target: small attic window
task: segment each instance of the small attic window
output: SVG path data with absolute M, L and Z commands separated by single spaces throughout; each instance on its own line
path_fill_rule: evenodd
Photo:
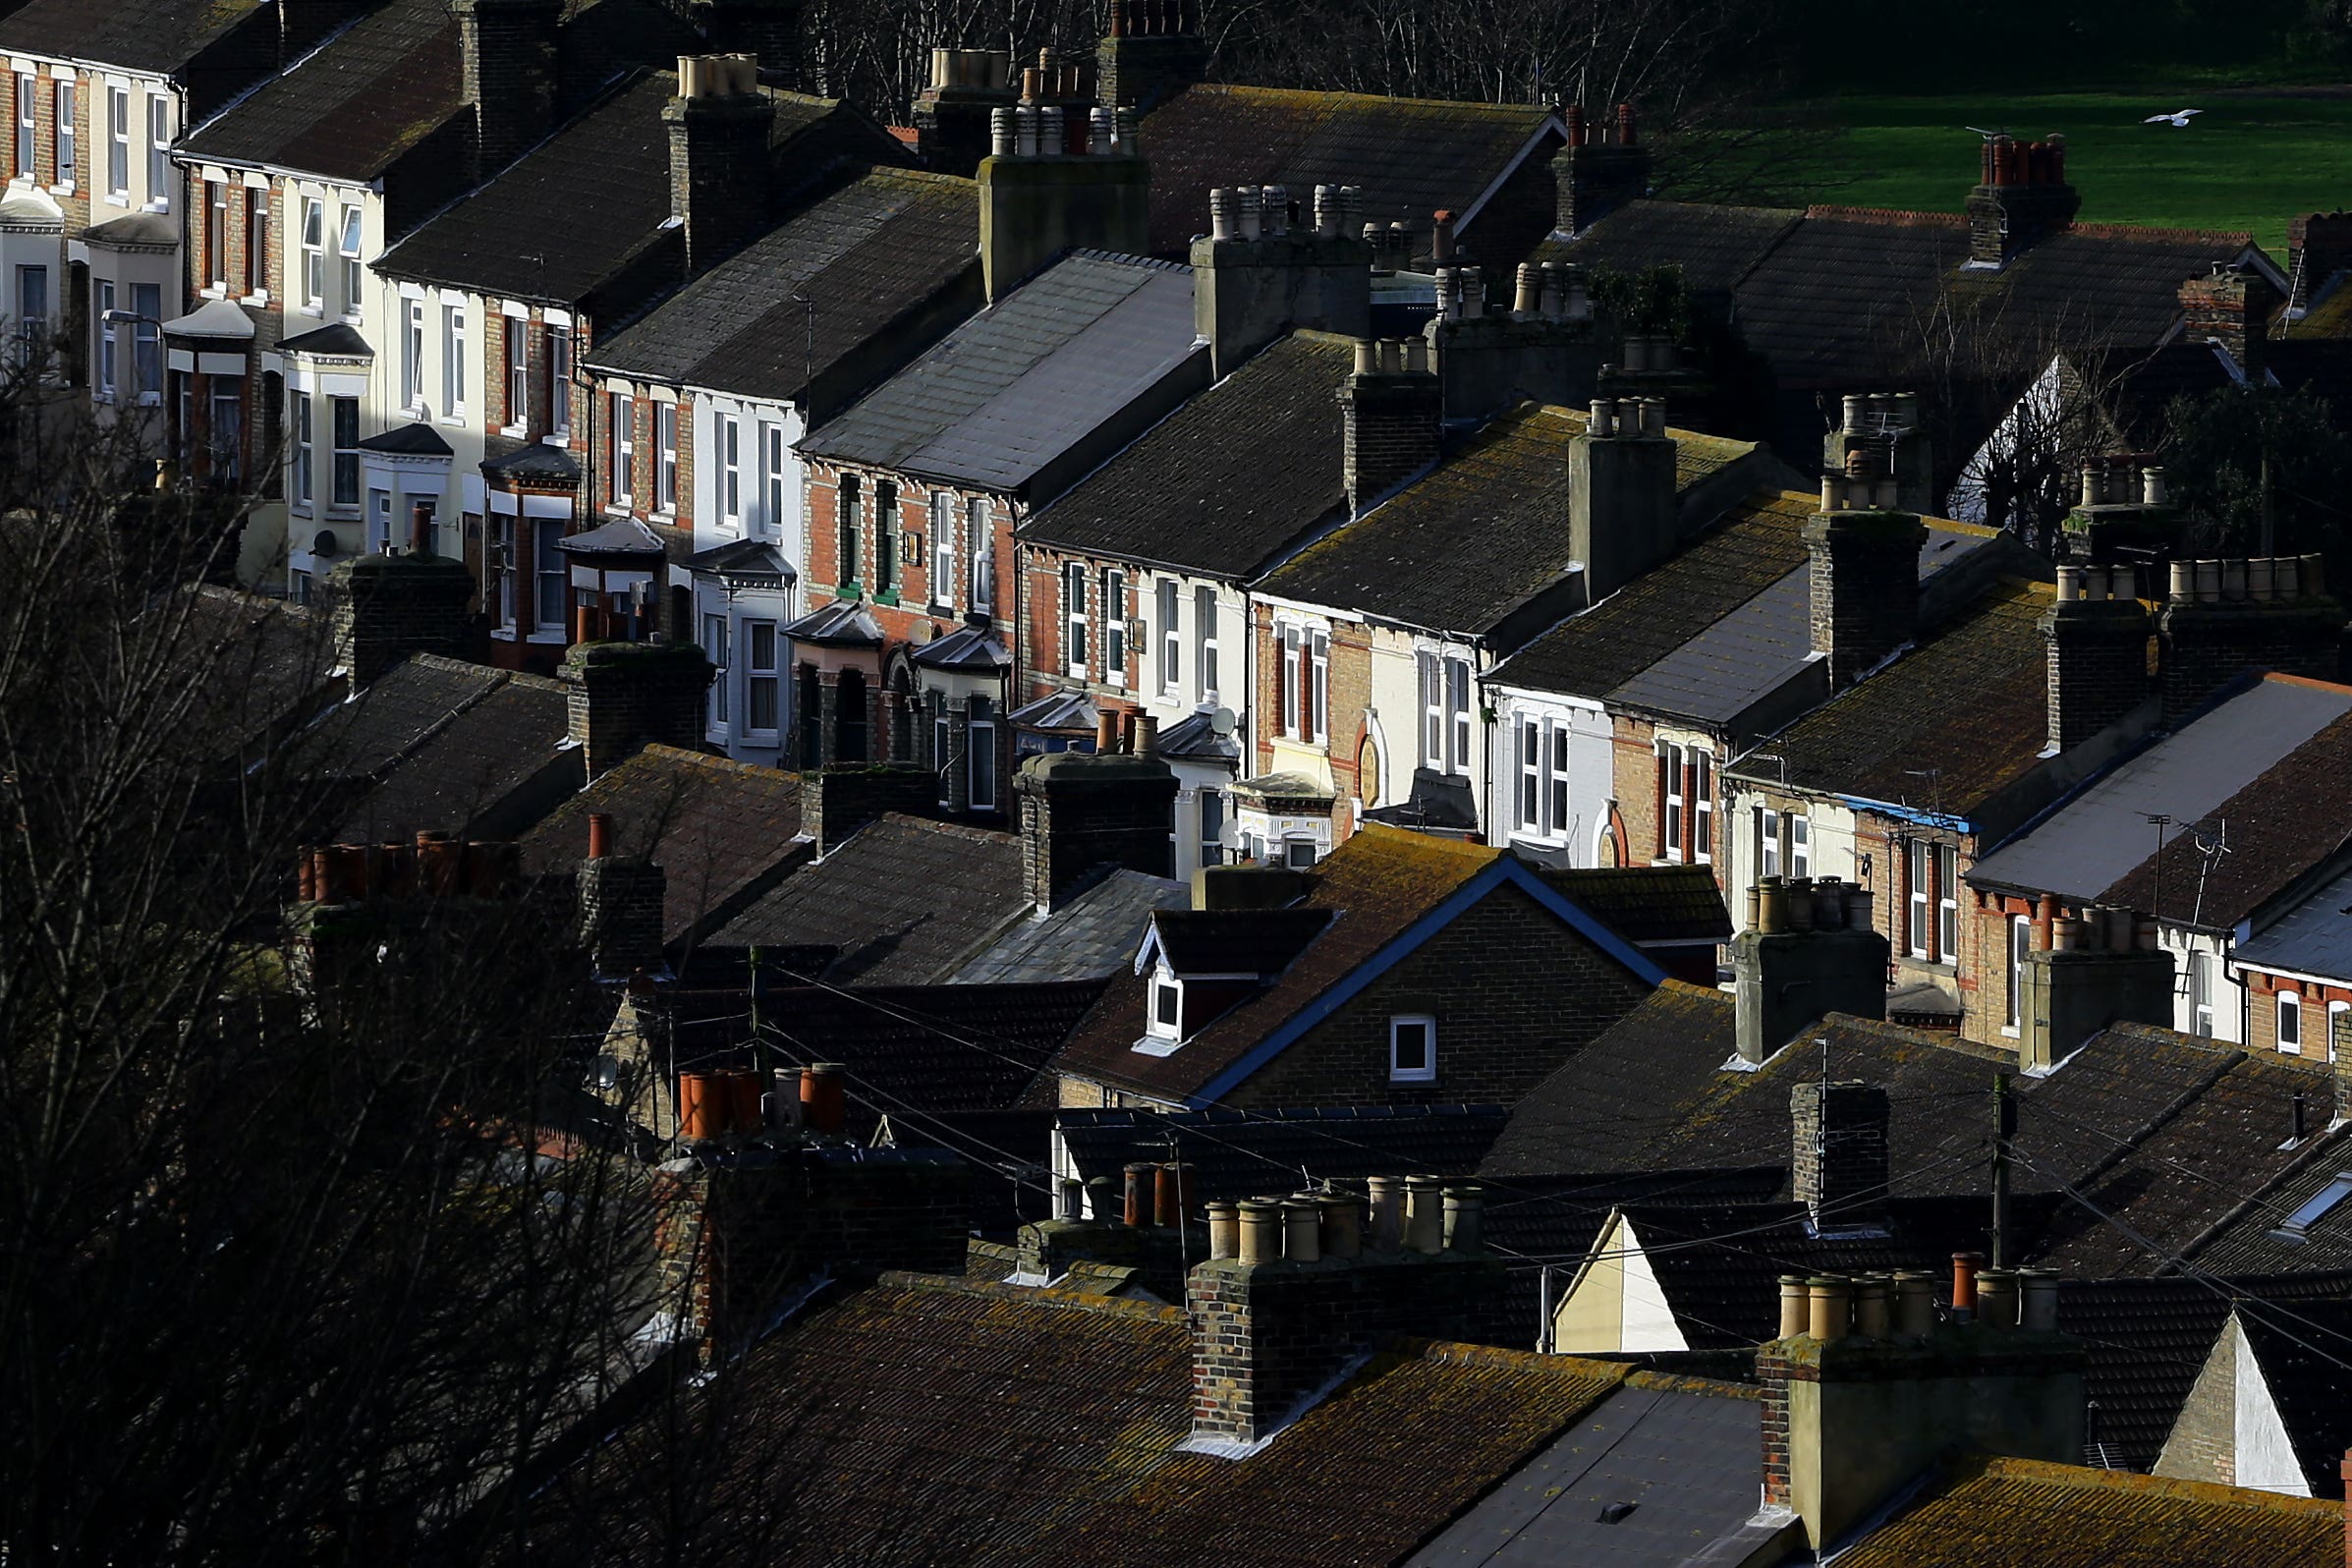
M 1182 981 L 1162 970 L 1153 975 L 1149 987 L 1148 1031 L 1153 1036 L 1172 1040 L 1181 1038 L 1183 1011 Z
M 1435 1021 L 1431 1015 L 1397 1015 L 1390 1020 L 1391 1081 L 1399 1083 L 1430 1083 L 1436 1079 L 1435 1044 Z
M 2305 1239 L 2308 1228 L 2325 1216 L 2348 1196 L 2352 1196 L 2352 1173 L 2338 1173 L 2327 1185 L 2298 1207 L 2272 1235 L 2280 1238 L 2299 1242 Z

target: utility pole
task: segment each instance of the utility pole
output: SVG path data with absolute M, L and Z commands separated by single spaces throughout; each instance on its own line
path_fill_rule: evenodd
M 1993 1087 L 1995 1133 L 1991 1153 L 1991 1267 L 2004 1268 L 2009 1267 L 2009 1159 L 2008 1141 L 2015 1131 L 2015 1109 L 2006 1073 L 1995 1073 Z

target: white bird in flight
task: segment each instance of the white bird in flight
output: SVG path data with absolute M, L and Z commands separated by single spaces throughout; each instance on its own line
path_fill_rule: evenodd
M 2160 113 L 2150 116 L 2143 122 L 2147 124 L 2165 123 L 2177 128 L 2186 128 L 2191 117 L 2203 113 L 2200 109 L 2190 108 L 2170 113 Z

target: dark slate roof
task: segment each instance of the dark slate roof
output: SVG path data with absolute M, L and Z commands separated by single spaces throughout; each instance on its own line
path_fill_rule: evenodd
M 2352 981 L 2352 871 L 2345 872 L 2308 894 L 2268 925 L 2235 947 L 2235 962 L 2246 968 L 2287 972 Z
M 1131 964 L 1152 910 L 1189 908 L 1192 893 L 1185 883 L 1120 868 L 1045 916 L 1021 923 L 963 967 L 953 978 L 960 982 L 982 983 L 1108 977 Z
M 353 182 L 371 181 L 463 108 L 458 26 L 445 0 L 386 0 L 308 56 L 195 130 L 181 144 L 185 155 L 209 161 L 288 169 Z
M 361 449 L 399 455 L 433 456 L 451 456 L 453 451 L 448 444 L 429 423 L 420 420 L 394 426 L 379 434 L 364 438 L 360 443 Z
M 373 357 L 374 350 L 354 326 L 343 322 L 335 322 L 304 333 L 281 339 L 277 347 L 282 352 L 343 358 Z
M 1013 709 L 1007 717 L 1012 723 L 1025 729 L 1092 735 L 1096 733 L 1100 709 L 1083 692 L 1051 691 Z
M 1171 1113 L 1063 1108 L 1056 1129 L 1081 1179 L 1107 1175 L 1115 1180 L 1129 1161 L 1181 1159 L 1194 1166 L 1200 1203 L 1294 1189 L 1304 1180 L 1324 1181 L 1407 1171 L 1453 1175 L 1472 1173 L 1504 1122 L 1505 1109 L 1494 1105 L 1427 1105 L 1275 1109 L 1261 1112 L 1215 1110 Z
M 1330 908 L 1284 908 L 1257 910 L 1157 910 L 1151 916 L 1151 938 L 1172 971 L 1180 976 L 1244 974 L 1269 978 L 1282 972 L 1335 918 Z
M 2344 1532 L 2341 1505 L 2245 1488 L 2005 1458 L 1964 1460 L 1942 1484 L 1837 1555 L 1844 1568 L 1986 1568 L 1994 1561 L 2044 1568 L 2175 1568 L 2186 1563 L 2228 1564 L 2232 1568 L 2311 1568 L 2342 1551 Z
M 790 583 L 797 582 L 799 573 L 772 542 L 760 539 L 747 538 L 730 541 L 690 555 L 682 564 L 690 572 Z
M 937 669 L 992 672 L 1009 669 L 1012 663 L 1011 656 L 1003 641 L 989 628 L 967 624 L 919 646 L 910 657 L 915 664 Z
M 788 626 L 784 634 L 794 642 L 821 645 L 879 646 L 883 639 L 879 627 L 861 600 L 834 599 L 816 607 Z
M 187 717 L 196 732 L 216 736 L 225 755 L 245 744 L 270 739 L 287 727 L 314 719 L 335 682 L 336 660 L 328 619 L 307 607 L 216 586 L 194 586 L 157 600 L 154 612 L 164 618 L 154 624 L 155 647 L 174 656 L 203 660 L 218 676 L 199 693 L 200 707 Z
M 2326 1138 L 2312 1143 L 2287 1174 L 2258 1191 L 2247 1191 L 2243 1209 L 2232 1213 L 2194 1249 L 2187 1249 L 2189 1261 L 2202 1270 L 2218 1273 L 2294 1272 L 2352 1269 L 2352 1204 L 2345 1202 L 2337 1181 L 2352 1176 L 2352 1137 L 2340 1128 Z M 2313 1209 L 2298 1226 L 2289 1223 L 2308 1204 Z M 2316 1114 L 2327 1113 L 2324 1102 Z
M 1242 751 L 1231 733 L 1218 734 L 1212 712 L 1195 711 L 1159 731 L 1157 746 L 1161 756 L 1237 763 Z
M 1487 1565 L 1574 1564 L 1581 1568 L 1669 1568 L 1699 1560 L 1693 1550 L 1712 1546 L 1732 1563 L 1763 1547 L 1781 1527 L 1778 1519 L 1755 1520 L 1762 1480 L 1761 1401 L 1754 1389 L 1639 1374 L 1407 1560 L 1408 1568 L 1484 1568 Z M 1632 1511 L 1613 1515 L 1611 1507 L 1629 1503 Z
M 1284 184 L 1294 199 L 1309 204 L 1316 184 L 1354 184 L 1363 188 L 1366 221 L 1406 223 L 1419 237 L 1428 235 L 1435 209 L 1467 212 L 1552 121 L 1552 110 L 1539 106 L 1410 99 L 1225 84 L 1193 84 L 1163 100 L 1146 113 L 1141 132 L 1152 167 L 1148 243 L 1153 253 L 1178 254 L 1209 228 L 1206 192 L 1214 186 Z M 1519 259 L 1496 255 L 1489 266 Z
M 1634 273 L 1667 260 L 1682 267 L 1688 287 L 1695 292 L 1730 292 L 1805 216 L 1803 209 L 1688 204 L 1645 199 L 1632 202 L 1609 214 L 1571 247 L 1563 237 L 1551 240 L 1539 252 L 1538 259 L 1580 261 L 1596 269 Z
M 1567 442 L 1586 427 L 1586 413 L 1528 403 L 1488 423 L 1444 458 L 1436 469 L 1363 518 L 1325 536 L 1262 579 L 1262 591 L 1281 599 L 1355 611 L 1402 625 L 1473 634 L 1488 632 L 1539 593 L 1561 583 L 1570 561 Z M 1678 488 L 1686 488 L 1755 451 L 1753 444 L 1677 430 Z
M 1352 345 L 1345 338 L 1298 331 L 1279 340 L 1212 387 L 1199 394 L 1023 525 L 1024 539 L 1057 548 L 1238 580 L 1248 577 L 1306 537 L 1344 505 L 1343 422 L 1336 399 L 1353 366 Z
M 0 22 L 0 49 L 27 55 L 69 59 L 162 75 L 173 74 L 249 22 L 269 36 L 264 52 L 275 53 L 275 27 L 262 0 L 213 0 L 200 4 L 177 0 L 30 0 Z
M 892 813 L 861 830 L 744 911 L 713 938 L 722 945 L 836 945 L 841 955 L 823 979 L 830 982 L 920 984 L 942 981 L 1031 906 L 1022 882 L 1022 847 L 1015 835 Z
M 575 303 L 633 267 L 660 272 L 646 257 L 658 247 L 680 245 L 672 214 L 667 136 L 660 114 L 677 87 L 671 75 L 648 74 L 611 94 L 467 197 L 415 231 L 376 261 L 377 270 L 389 275 L 537 300 Z M 884 157 L 892 143 L 861 117 L 834 101 L 765 88 L 776 106 L 770 152 L 782 186 L 813 177 L 844 156 Z M 584 192 L 593 195 L 592 221 L 582 222 Z M 673 275 L 683 255 L 665 264 Z
M 1380 822 L 1427 831 L 1476 833 L 1480 823 L 1475 793 L 1468 776 L 1426 766 L 1415 766 L 1405 798 L 1365 811 L 1360 820 Z
M 1196 356 L 1191 269 L 1093 252 L 1078 252 L 1057 262 L 971 320 L 802 443 L 809 455 L 1002 490 L 1018 489 L 1118 412 L 1148 393 Z
M 810 380 L 863 353 L 876 333 L 963 279 L 977 278 L 977 189 L 971 181 L 905 169 L 871 169 L 794 215 L 626 329 L 594 347 L 589 364 L 637 377 L 778 401 L 799 399 Z
M 1769 752 L 1786 759 L 1785 787 L 1902 806 L 1965 818 L 2040 764 L 2047 738 L 2045 642 L 2037 625 L 2054 599 L 2046 585 L 2004 579 L 1910 652 L 1771 738 Z M 1779 781 L 1778 764 L 1754 763 L 1745 771 Z
M 1159 1568 L 1199 1561 L 1205 1539 L 1231 1561 L 1303 1568 L 1395 1561 L 1519 1467 L 1627 1379 L 1623 1369 L 1576 1359 L 1410 1341 L 1374 1352 L 1262 1451 L 1239 1460 L 1178 1450 L 1190 1433 L 1194 1375 L 1183 1311 L 1097 1295 L 890 1273 L 875 1286 L 824 1302 L 748 1353 L 725 1389 L 632 1422 L 541 1491 L 535 1556 L 597 1545 L 649 1561 L 671 1552 L 663 1448 L 720 1419 L 741 1438 L 711 1445 L 718 1459 L 702 1487 L 714 1563 L 1011 1564 L 1052 1555 L 1104 1568 Z
M 801 833 L 800 782 L 796 774 L 652 744 L 593 780 L 522 838 L 525 870 L 534 873 L 569 872 L 586 853 L 588 814 L 605 812 L 614 818 L 616 854 L 648 856 L 665 870 L 664 941 L 680 940 L 706 920 L 762 891 L 810 853 Z
M 659 556 L 665 548 L 649 526 L 633 518 L 615 518 L 579 532 L 567 535 L 558 540 L 556 547 L 568 554 L 588 555 L 608 554 Z
M 296 763 L 312 777 L 339 779 L 340 815 L 330 836 L 337 842 L 403 841 L 422 829 L 496 835 L 515 833 L 582 783 L 580 754 L 564 745 L 568 732 L 567 700 L 558 682 L 425 654 L 412 656 L 326 715 L 305 739 Z
M 2088 1421 L 2086 1463 L 2145 1472 L 2153 1468 L 2215 1341 L 2234 1306 L 2259 1314 L 2255 1302 L 2300 1303 L 2352 1296 L 2352 1273 L 2316 1273 L 2307 1275 L 2242 1276 L 2217 1280 L 2177 1277 L 2063 1280 L 2059 1291 L 2058 1327 L 2084 1343 L 2088 1357 L 2086 1396 L 2094 1407 Z
M 1704 866 L 1647 866 L 1627 868 L 1548 868 L 1540 871 L 1545 880 L 1629 940 L 1638 943 L 1679 943 L 1727 940 L 1733 933 L 1729 916 L 1711 869 Z
M 1974 884 L 2051 892 L 2073 902 L 2095 902 L 2148 859 L 2156 847 L 2150 815 L 2167 815 L 2176 823 L 2202 823 L 2267 772 L 2352 712 L 2352 689 L 2273 674 L 2244 687 L 2176 731 L 2109 770 L 2024 832 L 1979 860 L 1967 877 Z
M 579 463 L 568 449 L 541 442 L 530 442 L 501 455 L 485 459 L 479 466 L 484 474 L 502 476 L 517 479 L 550 481 L 576 486 L 582 473 Z

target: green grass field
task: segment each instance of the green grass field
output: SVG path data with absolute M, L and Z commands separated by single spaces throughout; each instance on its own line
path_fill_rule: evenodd
M 1822 172 L 1826 186 L 1816 198 L 1839 204 L 1959 211 L 1978 174 L 1978 140 L 1966 127 L 2004 129 L 2024 140 L 2061 132 L 2068 138 L 2068 172 L 2083 199 L 2080 221 L 2248 231 L 2283 261 L 2286 224 L 2296 213 L 2352 206 L 2352 89 L 2208 89 L 2165 87 L 2153 94 L 1979 94 L 1894 97 L 1847 96 L 1823 106 L 1826 119 L 1847 131 Z M 2184 130 L 2139 123 L 2146 114 L 2188 107 L 2205 110 Z

